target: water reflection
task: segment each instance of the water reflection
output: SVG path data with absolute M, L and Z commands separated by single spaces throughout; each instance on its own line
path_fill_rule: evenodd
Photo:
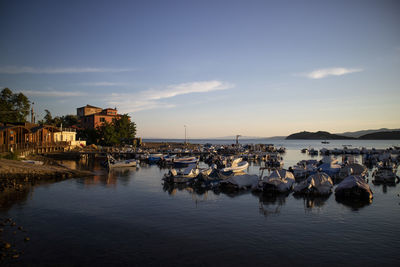
M 298 200 L 303 200 L 303 202 L 305 210 L 309 210 L 317 208 L 318 209 L 324 206 L 326 202 L 329 198 L 331 194 L 324 196 L 318 196 L 306 195 L 302 195 L 294 194 L 293 197 Z
M 347 207 L 351 208 L 351 210 L 356 211 L 365 207 L 366 206 L 370 205 L 372 203 L 372 199 L 368 200 L 362 200 L 343 198 L 339 198 L 335 196 L 335 198 L 336 202 L 342 204 Z
M 267 217 L 273 215 L 279 215 L 282 207 L 286 204 L 286 200 L 289 195 L 289 194 L 284 193 L 278 194 L 267 194 L 260 192 L 251 192 L 254 196 L 258 197 L 259 201 L 259 213 Z

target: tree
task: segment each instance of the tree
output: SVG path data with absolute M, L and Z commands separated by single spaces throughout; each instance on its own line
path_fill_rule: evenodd
M 117 119 L 114 119 L 112 123 L 105 122 L 98 130 L 99 135 L 100 139 L 100 143 L 103 145 L 110 146 L 120 144 L 125 144 L 130 142 L 135 137 L 136 131 L 136 126 L 134 122 L 131 122 L 129 117 L 126 113 Z
M 46 109 L 45 110 L 46 115 L 44 117 L 44 124 L 49 124 L 49 125 L 53 124 L 53 119 L 50 111 Z
M 4 88 L 0 94 L 0 122 L 17 123 L 26 122 L 26 117 L 28 116 L 30 108 L 30 103 L 28 98 L 24 94 L 20 93 L 15 94 L 8 88 Z
M 129 141 L 135 138 L 136 132 L 136 127 L 135 123 L 130 121 L 130 117 L 126 114 L 124 114 L 118 119 L 114 120 L 115 129 L 117 132 L 120 143 L 129 143 Z

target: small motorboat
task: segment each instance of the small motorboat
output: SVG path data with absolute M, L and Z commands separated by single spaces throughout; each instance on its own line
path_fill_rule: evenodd
M 134 159 L 122 160 L 118 160 L 114 159 L 111 155 L 107 155 L 107 168 L 112 169 L 112 168 L 129 167 L 136 167 L 138 162 L 138 161 Z
M 336 198 L 340 198 L 352 200 L 370 200 L 373 198 L 373 194 L 368 184 L 367 183 L 361 176 L 357 175 L 351 175 L 347 177 L 340 183 L 339 183 L 335 190 L 335 194 Z
M 233 160 L 230 166 L 228 167 L 226 167 L 220 170 L 221 173 L 229 173 L 231 172 L 236 173 L 241 172 L 248 168 L 249 164 L 247 161 L 242 161 L 242 158 L 238 158 L 234 160 Z
M 187 168 L 182 171 L 178 171 L 175 169 L 171 169 L 168 174 L 165 175 L 164 180 L 169 182 L 178 183 L 186 183 L 191 181 L 198 176 L 200 172 L 198 168 L 197 169 L 197 164 L 190 164 Z
M 149 164 L 152 164 L 157 163 L 162 159 L 163 155 L 159 153 L 155 154 L 150 154 L 147 159 Z
M 179 168 L 185 167 L 191 164 L 195 164 L 198 163 L 198 158 L 196 157 L 184 157 L 182 158 L 175 158 L 173 161 L 174 167 Z

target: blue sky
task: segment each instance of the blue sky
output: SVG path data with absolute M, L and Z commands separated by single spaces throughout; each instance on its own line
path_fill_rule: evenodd
M 2 1 L 0 3 L 0 87 L 8 87 L 15 92 L 22 91 L 33 101 L 40 117 L 44 115 L 44 109 L 49 109 L 53 115 L 76 114 L 76 108 L 89 104 L 102 107 L 117 107 L 121 113 L 129 113 L 137 125 L 139 136 L 146 137 L 183 138 L 185 124 L 190 138 L 218 137 L 239 134 L 250 136 L 266 136 L 285 135 L 302 130 L 340 132 L 384 127 L 400 128 L 400 33 L 400 1 L 394 1 L 138 1 Z

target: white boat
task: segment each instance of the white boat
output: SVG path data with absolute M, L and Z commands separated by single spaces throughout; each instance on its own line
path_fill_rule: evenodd
M 184 183 L 188 182 L 192 180 L 198 176 L 200 172 L 198 168 L 197 169 L 197 164 L 190 164 L 187 168 L 182 171 L 178 171 L 175 169 L 171 169 L 168 174 L 166 174 L 164 179 L 167 181 L 175 183 Z
M 257 185 L 259 178 L 257 175 L 253 175 L 246 174 L 242 175 L 233 176 L 227 179 L 220 182 L 220 186 L 222 187 L 226 187 L 238 190 L 243 189 L 251 188 L 255 188 Z
M 240 158 L 234 159 L 230 167 L 226 167 L 220 170 L 223 173 L 233 172 L 234 173 L 241 172 L 248 168 L 249 164 L 247 161 L 242 161 L 242 159 Z
M 260 190 L 264 191 L 265 192 L 289 192 L 295 182 L 294 174 L 286 170 L 282 169 L 283 170 L 276 170 L 272 171 L 270 175 L 265 177 L 260 181 L 258 186 Z
M 298 194 L 315 195 L 329 195 L 331 192 L 333 187 L 333 183 L 331 178 L 325 173 L 321 172 L 318 172 L 318 173 L 311 175 L 305 180 L 301 182 L 294 187 L 294 192 Z
M 138 162 L 134 159 L 123 160 L 119 161 L 114 159 L 111 155 L 107 155 L 107 167 L 110 169 L 114 168 L 127 167 L 136 167 Z

